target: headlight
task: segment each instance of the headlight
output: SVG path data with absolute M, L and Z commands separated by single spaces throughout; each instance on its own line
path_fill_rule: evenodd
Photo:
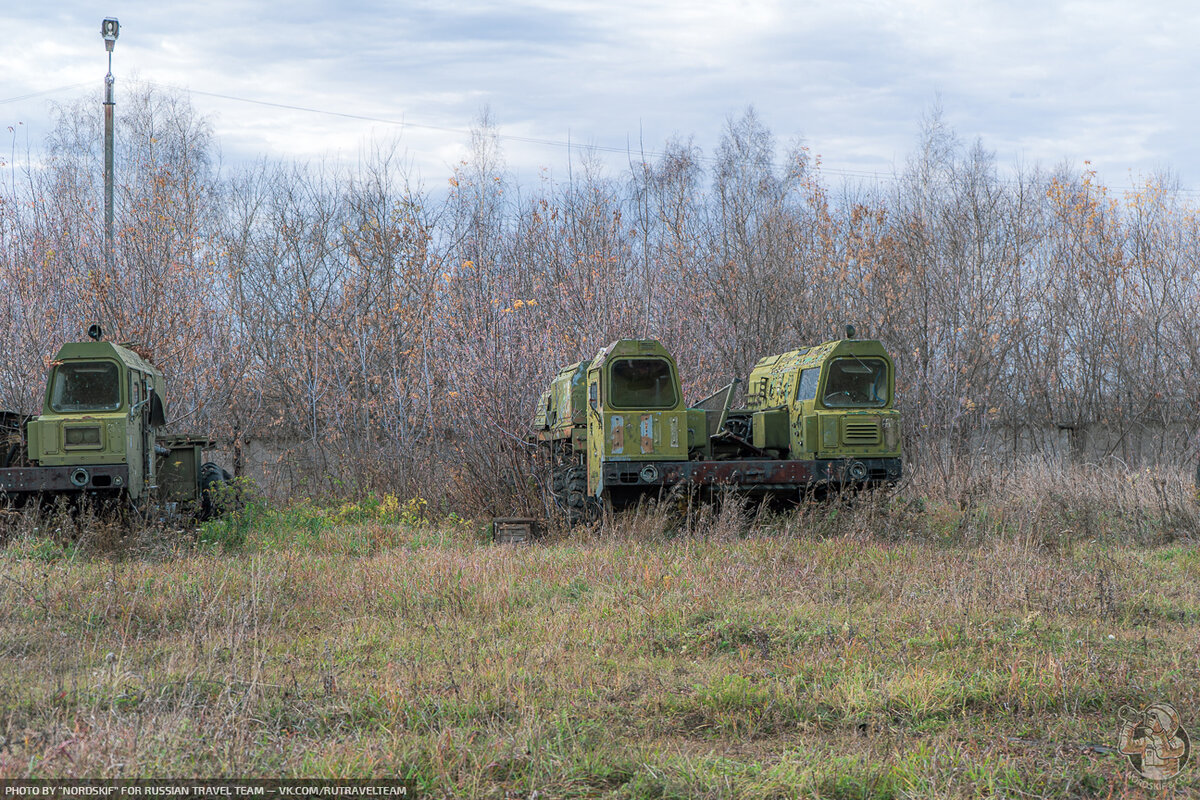
M 88 446 L 99 446 L 101 442 L 100 428 L 97 426 L 77 426 L 64 428 L 64 442 L 66 446 L 73 446 L 77 447 Z

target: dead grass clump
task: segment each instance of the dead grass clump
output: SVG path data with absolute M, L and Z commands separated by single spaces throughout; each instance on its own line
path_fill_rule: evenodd
M 191 521 L 143 514 L 133 510 L 89 503 L 75 503 L 61 500 L 45 506 L 31 504 L 17 510 L 7 510 L 0 519 L 0 537 L 5 544 L 5 552 L 11 558 L 31 558 L 36 560 L 53 561 L 66 557 L 143 558 L 163 558 L 176 556 L 180 549 L 192 546 Z
M 1078 541 L 1108 541 L 1153 545 L 1200 538 L 1200 507 L 1189 475 L 1162 469 L 1129 470 L 1121 466 L 1067 465 L 1051 460 L 1035 459 L 985 468 L 976 463 L 951 480 L 944 480 L 942 473 L 916 469 L 890 509 L 895 527 L 906 535 L 955 542 L 978 542 L 998 537 L 1019 541 L 1029 546 L 1054 548 Z
M 947 482 L 942 472 L 916 468 L 901 486 L 867 491 L 843 491 L 789 506 L 765 504 L 730 492 L 710 499 L 678 493 L 648 499 L 616 514 L 609 512 L 590 526 L 569 527 L 550 521 L 548 542 L 673 541 L 684 537 L 728 542 L 759 535 L 820 540 L 838 536 L 857 540 L 930 541 L 945 544 L 979 544 L 993 540 L 1014 541 L 1028 547 L 1057 549 L 1088 540 L 1153 546 L 1200 539 L 1200 508 L 1189 476 L 1165 470 L 1130 471 L 1118 466 L 1068 466 L 1049 460 L 1030 460 L 1011 464 L 973 465 Z
M 588 525 L 568 526 L 555 517 L 547 521 L 545 541 L 549 543 L 574 542 L 600 543 L 623 542 L 651 543 L 693 539 L 712 541 L 732 541 L 769 531 L 776 531 L 788 516 L 756 498 L 750 498 L 728 490 L 718 495 L 703 497 L 673 491 L 657 498 L 645 498 L 636 504 L 618 511 L 606 510 L 599 519 Z

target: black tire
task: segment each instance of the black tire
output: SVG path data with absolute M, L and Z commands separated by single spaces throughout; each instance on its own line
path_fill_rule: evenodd
M 232 475 L 227 471 L 214 462 L 206 462 L 201 465 L 200 476 L 201 501 L 198 517 L 203 520 L 210 519 L 224 512 L 230 499 L 222 489 L 232 480 Z
M 596 518 L 599 513 L 599 506 L 595 499 L 588 494 L 587 487 L 587 472 L 583 466 L 572 466 L 565 472 L 566 484 L 566 519 L 568 524 L 572 526 L 584 524 Z
M 567 495 L 567 473 L 569 468 L 559 466 L 554 468 L 551 475 L 550 484 L 550 493 L 555 502 L 560 505 L 564 502 Z
M 546 486 L 550 506 L 557 509 L 569 527 L 583 524 L 598 517 L 599 507 L 595 500 L 587 494 L 587 469 L 576 462 L 560 462 L 552 467 Z

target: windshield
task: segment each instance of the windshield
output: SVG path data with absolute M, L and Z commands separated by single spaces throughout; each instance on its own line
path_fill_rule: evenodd
M 674 377 L 669 362 L 658 358 L 626 358 L 616 360 L 611 367 L 611 403 L 613 407 L 624 409 L 673 409 L 677 403 Z
M 118 409 L 121 404 L 118 366 L 110 362 L 60 364 L 54 371 L 49 405 L 55 412 L 110 411 Z
M 877 358 L 851 358 L 837 358 L 829 364 L 824 395 L 821 402 L 828 407 L 882 407 L 888 403 L 888 372 L 886 362 Z

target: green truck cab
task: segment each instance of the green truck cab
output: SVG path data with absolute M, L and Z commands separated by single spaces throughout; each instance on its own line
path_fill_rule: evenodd
M 761 359 L 751 373 L 747 387 L 747 408 L 730 416 L 740 421 L 741 430 L 749 429 L 751 446 L 775 457 L 825 462 L 839 480 L 843 467 L 852 481 L 897 480 L 901 471 L 900 414 L 894 407 L 894 364 L 880 342 L 871 340 L 840 340 Z
M 202 516 L 213 511 L 212 489 L 230 476 L 216 464 L 202 462 L 202 451 L 215 443 L 204 437 L 166 434 L 165 380 L 161 371 L 129 347 L 101 340 L 99 326 L 91 326 L 92 341 L 63 344 L 50 368 L 40 416 L 25 419 L 9 412 L 0 413 L 0 437 L 6 445 L 0 453 L 0 501 L 21 502 L 32 497 L 47 499 L 62 495 L 117 499 L 136 505 L 150 502 L 171 503 Z
M 692 406 L 684 402 L 677 366 L 670 353 L 655 339 L 621 339 L 601 349 L 593 359 L 562 367 L 539 400 L 532 437 L 546 457 L 550 495 L 567 510 L 568 519 L 578 522 L 606 503 L 618 507 L 676 484 L 734 488 L 747 493 L 795 498 L 831 487 L 876 485 L 898 481 L 902 471 L 900 418 L 894 407 L 894 364 L 879 341 L 846 339 L 761 359 L 748 377 L 745 407 L 731 407 L 738 380 Z

